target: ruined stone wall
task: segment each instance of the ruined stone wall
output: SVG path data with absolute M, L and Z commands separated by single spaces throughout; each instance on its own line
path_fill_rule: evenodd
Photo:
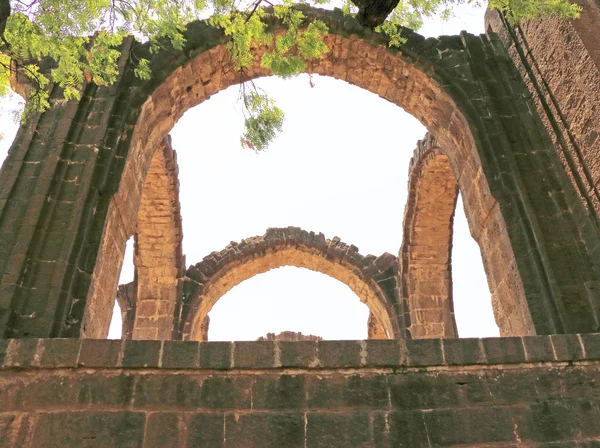
M 411 316 L 410 335 L 414 338 L 458 337 L 454 314 L 452 294 L 451 255 L 452 247 L 453 221 L 458 193 L 458 184 L 448 158 L 439 148 L 433 137 L 428 134 L 423 141 L 419 141 L 409 167 L 408 201 L 405 208 L 402 245 L 400 252 L 401 265 L 399 274 L 401 278 L 401 295 L 407 298 Z
M 81 100 L 64 101 L 58 88 L 51 91 L 49 110 L 27 123 L 19 131 L 0 174 L 0 333 L 5 337 L 104 337 L 107 331 L 126 241 L 134 232 L 144 184 L 155 151 L 184 112 L 240 80 L 239 75 L 223 66 L 227 57 L 226 36 L 205 22 L 194 22 L 186 29 L 186 48 L 179 50 L 164 48 L 152 55 L 147 44 L 133 44 L 133 38 L 125 39 L 117 83 L 109 87 L 85 86 Z M 304 8 L 305 15 L 326 21 L 330 32 L 325 41 L 329 48 L 323 59 L 307 66 L 307 71 L 349 82 L 393 102 L 420 120 L 446 149 L 451 166 L 458 168 L 458 181 L 470 179 L 463 192 L 477 205 L 469 208 L 475 226 L 471 230 L 502 236 L 495 241 L 509 249 L 494 252 L 499 266 L 506 254 L 514 254 L 515 263 L 495 272 L 497 283 L 521 294 L 537 334 L 593 332 L 600 328 L 600 250 L 600 228 L 588 214 L 571 186 L 549 138 L 506 51 L 495 35 L 477 36 L 466 34 L 430 40 L 406 31 L 407 40 L 400 49 L 390 48 L 384 37 L 362 27 L 341 12 Z M 142 57 L 151 59 L 152 80 L 135 78 L 133 61 Z M 254 68 L 247 73 L 249 80 L 270 74 L 265 68 Z M 254 54 L 258 61 L 264 48 Z
M 449 340 L 194 343 L 190 342 L 66 340 L 0 340 L 0 447 L 5 448 L 121 447 L 138 448 L 234 447 L 245 448 L 452 447 L 594 447 L 600 438 L 600 335 L 594 334 L 535 337 Z
M 584 204 L 595 214 L 600 214 L 600 191 L 598 185 L 600 181 L 600 42 L 598 38 L 598 25 L 600 21 L 600 6 L 593 0 L 575 0 L 583 8 L 580 19 L 570 21 L 556 18 L 524 21 L 520 26 L 510 26 L 497 11 L 487 11 L 485 25 L 499 35 L 534 97 L 537 109 L 551 135 L 563 162 Z
M 308 341 L 319 341 L 324 339 L 320 336 L 310 335 L 306 335 L 301 332 L 285 331 L 278 334 L 271 333 L 267 333 L 267 336 L 257 338 L 257 341 L 283 341 L 287 342 Z
M 134 283 L 118 286 L 117 299 L 123 313 L 123 337 L 137 339 L 156 339 L 167 340 L 178 339 L 207 341 L 209 322 L 208 314 L 214 304 L 234 286 L 258 274 L 283 266 L 300 267 L 323 273 L 347 285 L 370 310 L 369 328 L 369 338 L 384 339 L 405 336 L 407 312 L 406 304 L 399 303 L 397 277 L 398 265 L 396 256 L 386 253 L 378 257 L 372 255 L 362 256 L 356 246 L 343 243 L 339 238 L 328 239 L 321 233 L 309 232 L 293 227 L 283 228 L 269 228 L 264 235 L 245 239 L 238 243 L 233 242 L 220 252 L 214 252 L 205 257 L 200 263 L 190 266 L 182 277 L 171 276 L 165 290 L 171 314 L 161 316 L 145 316 L 141 319 L 147 322 L 146 327 L 138 329 L 140 313 L 138 294 L 141 288 L 151 286 L 157 293 L 144 301 L 151 304 L 151 312 L 157 312 L 163 286 L 151 277 L 137 274 Z M 157 263 L 161 272 L 169 268 L 175 274 L 173 259 L 168 256 L 149 258 Z M 160 217 L 168 229 L 180 230 L 180 226 L 173 226 L 171 221 Z M 142 331 L 153 330 L 145 338 L 135 337 L 135 331 Z M 140 224 L 146 220 L 140 208 Z M 171 248 L 162 242 L 154 247 Z

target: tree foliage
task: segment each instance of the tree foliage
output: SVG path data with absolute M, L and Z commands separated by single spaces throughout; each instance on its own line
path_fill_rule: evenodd
M 183 32 L 187 23 L 195 19 L 209 17 L 212 24 L 222 28 L 230 38 L 227 44 L 235 68 L 243 77 L 253 64 L 252 49 L 265 44 L 269 49 L 262 57 L 260 64 L 271 69 L 275 75 L 290 77 L 305 71 L 307 62 L 321 57 L 328 51 L 323 39 L 329 30 L 320 20 L 309 20 L 288 0 L 249 0 L 245 3 L 230 0 L 0 0 L 0 98 L 8 93 L 11 82 L 16 77 L 28 80 L 27 102 L 22 116 L 24 120 L 34 113 L 42 111 L 49 107 L 49 87 L 54 83 L 62 88 L 66 99 L 79 98 L 85 81 L 101 86 L 113 84 L 118 76 L 117 63 L 123 38 L 132 33 L 141 40 L 149 40 L 151 51 L 157 51 L 165 40 L 178 50 L 185 44 Z M 357 17 L 361 24 L 387 35 L 391 45 L 399 46 L 402 42 L 401 27 L 419 29 L 424 17 L 449 14 L 452 7 L 465 0 L 345 0 L 344 11 Z M 239 90 L 245 113 L 246 131 L 241 140 L 243 145 L 258 151 L 267 147 L 281 129 L 284 117 L 282 112 L 268 96 L 250 83 Z M 579 8 L 565 0 L 490 0 L 490 6 L 501 10 L 510 20 L 557 15 L 572 18 L 578 16 Z M 275 36 L 268 32 L 267 22 L 274 17 L 284 25 L 285 32 Z M 137 60 L 136 75 L 144 79 L 151 77 L 148 60 Z M 324 4 L 331 0 L 301 0 L 306 4 Z M 39 63 L 50 60 L 50 68 L 42 70 Z

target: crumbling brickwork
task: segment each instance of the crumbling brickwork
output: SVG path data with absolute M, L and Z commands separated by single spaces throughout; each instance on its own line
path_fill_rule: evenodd
M 360 254 L 356 246 L 343 243 L 339 238 L 328 239 L 321 233 L 310 232 L 294 227 L 268 229 L 264 235 L 245 239 L 238 243 L 233 242 L 221 251 L 211 253 L 200 262 L 189 267 L 181 279 L 181 284 L 171 284 L 169 291 L 177 293 L 168 300 L 175 306 L 169 317 L 176 316 L 174 320 L 149 319 L 151 328 L 157 331 L 162 330 L 162 337 L 156 337 L 154 332 L 144 338 L 134 337 L 137 326 L 136 314 L 140 311 L 130 304 L 141 303 L 137 296 L 142 280 L 156 286 L 152 280 L 138 275 L 133 283 L 119 287 L 116 298 L 122 310 L 126 307 L 131 311 L 124 313 L 123 329 L 133 328 L 133 339 L 177 339 L 206 341 L 209 327 L 208 314 L 216 302 L 232 288 L 244 281 L 266 271 L 284 266 L 300 267 L 323 273 L 347 285 L 371 311 L 368 325 L 370 338 L 382 339 L 405 337 L 407 304 L 401 304 L 398 298 L 398 287 L 396 277 L 398 270 L 397 258 L 387 252 L 378 256 Z M 169 257 L 157 257 L 157 262 L 169 264 Z M 131 338 L 129 331 L 123 332 L 125 338 Z
M 311 335 L 304 335 L 302 332 L 284 331 L 278 334 L 270 333 L 269 332 L 266 336 L 257 338 L 257 341 L 279 341 L 286 342 L 309 341 L 319 341 L 323 339 L 319 336 Z
M 182 229 L 179 198 L 178 177 L 178 170 L 175 153 L 170 145 L 170 141 L 166 141 L 155 153 L 145 180 L 139 208 L 135 236 L 135 249 L 134 262 L 135 268 L 136 304 L 132 338 L 137 339 L 149 339 L 170 340 L 173 334 L 175 309 L 182 290 L 181 282 L 184 275 L 185 263 L 182 251 Z
M 407 297 L 411 316 L 410 334 L 413 338 L 422 338 L 457 337 L 457 330 L 453 314 L 451 260 L 453 219 L 458 195 L 458 185 L 448 158 L 439 149 L 432 136 L 428 135 L 424 140 L 419 142 L 409 168 L 409 195 L 405 211 L 403 240 L 400 256 L 402 263 L 400 272 L 402 294 Z

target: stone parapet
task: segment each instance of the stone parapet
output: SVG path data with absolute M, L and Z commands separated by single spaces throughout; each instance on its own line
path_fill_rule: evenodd
M 541 336 L 510 337 L 506 338 L 336 341 L 256 341 L 214 342 L 69 339 L 0 339 L 0 370 L 87 368 L 120 369 L 149 369 L 252 370 L 298 369 L 318 372 L 322 370 L 375 368 L 406 369 L 425 367 L 482 366 L 503 368 L 511 364 L 540 364 L 561 365 L 565 363 L 600 361 L 600 334 L 564 334 Z
M 196 342 L 41 339 L 0 340 L 0 444 L 3 448 L 84 446 L 88 448 L 111 447 L 261 447 L 389 447 L 498 446 L 557 447 L 594 446 L 600 438 L 600 333 L 513 338 L 408 340 L 404 341 Z

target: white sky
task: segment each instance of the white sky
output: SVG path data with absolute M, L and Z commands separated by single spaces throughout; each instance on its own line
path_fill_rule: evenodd
M 338 235 L 345 243 L 357 245 L 363 255 L 387 252 L 397 255 L 401 244 L 403 215 L 407 194 L 408 164 L 417 140 L 427 132 L 418 121 L 398 107 L 366 91 L 334 79 L 313 76 L 314 88 L 310 87 L 307 74 L 290 80 L 266 78 L 257 81 L 277 102 L 287 115 L 283 133 L 267 151 L 259 154 L 240 147 L 239 138 L 243 129 L 243 117 L 237 104 L 238 88 L 233 86 L 187 112 L 171 132 L 178 156 L 184 237 L 183 243 L 188 265 L 196 263 L 212 251 L 219 251 L 232 241 L 263 234 L 267 228 L 293 226 L 324 233 L 328 239 Z M 219 300 L 210 314 L 209 340 L 253 340 L 267 333 L 288 330 L 318 335 L 328 339 L 364 339 L 367 335 L 368 308 L 345 285 L 322 274 L 299 268 L 285 267 L 259 275 L 240 284 Z M 461 337 L 499 335 L 492 313 L 489 293 L 477 244 L 470 237 L 461 203 L 458 203 L 455 221 L 453 268 L 455 313 Z M 427 37 L 457 33 L 464 29 L 473 33 L 483 32 L 483 10 L 463 5 L 457 11 L 457 17 L 449 22 L 429 21 L 420 32 Z M 15 132 L 4 115 L 0 131 L 7 136 L 0 144 L 0 158 L 4 156 Z M 121 279 L 124 284 L 133 278 L 132 247 L 129 243 Z M 120 337 L 120 316 L 115 312 L 109 337 Z

